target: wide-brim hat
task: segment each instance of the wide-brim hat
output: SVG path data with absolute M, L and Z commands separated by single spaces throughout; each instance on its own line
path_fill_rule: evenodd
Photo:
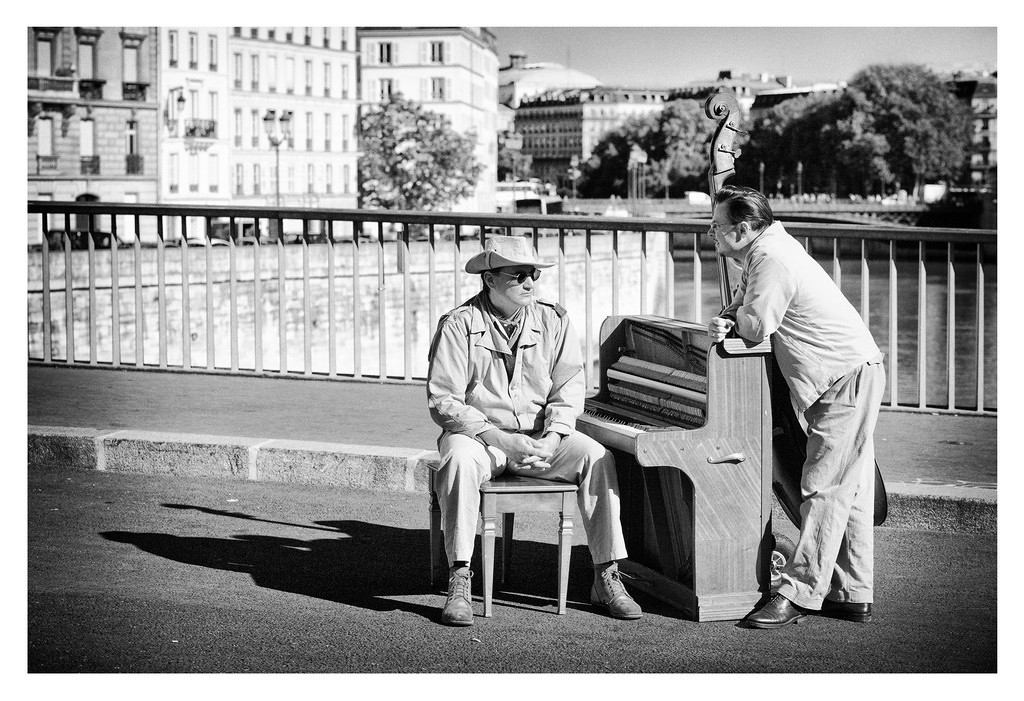
M 466 263 L 465 270 L 469 273 L 479 273 L 498 268 L 504 267 L 528 265 L 538 268 L 552 267 L 554 263 L 540 261 L 530 239 L 519 236 L 489 235 L 486 241 L 484 250 L 474 256 Z

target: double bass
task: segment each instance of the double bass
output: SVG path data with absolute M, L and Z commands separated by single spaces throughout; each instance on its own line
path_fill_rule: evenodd
M 776 355 L 772 351 L 769 370 L 772 416 L 773 478 L 773 490 L 785 514 L 799 528 L 802 522 L 800 508 L 802 497 L 800 486 L 803 466 L 806 459 L 807 433 L 793 407 L 788 386 L 780 370 Z M 705 104 L 706 117 L 719 121 L 711 142 L 708 178 L 713 211 L 715 196 L 726 180 L 736 172 L 735 163 L 741 153 L 736 144 L 737 137 L 745 132 L 739 127 L 740 117 L 739 105 L 734 95 L 725 91 L 710 95 Z M 876 460 L 875 473 L 874 525 L 879 526 L 885 521 L 888 511 L 887 494 L 882 476 Z M 724 308 L 732 302 L 733 294 L 730 278 L 730 260 L 719 256 L 719 277 L 721 301 Z

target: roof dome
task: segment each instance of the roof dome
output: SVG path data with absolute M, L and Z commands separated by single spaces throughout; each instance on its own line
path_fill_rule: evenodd
M 543 62 L 525 63 L 525 53 L 516 52 L 510 55 L 511 63 L 499 70 L 499 101 L 515 108 L 524 96 L 533 95 L 556 89 L 601 87 L 604 83 L 592 75 L 551 62 Z

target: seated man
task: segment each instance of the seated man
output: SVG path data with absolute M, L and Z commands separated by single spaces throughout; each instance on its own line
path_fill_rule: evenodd
M 512 236 L 490 236 L 484 250 L 466 262 L 466 272 L 482 274 L 482 292 L 442 317 L 430 347 L 427 392 L 431 418 L 443 429 L 438 441 L 440 464 L 435 481 L 451 575 L 441 622 L 452 625 L 473 625 L 469 567 L 477 529 L 481 483 L 506 472 L 578 484 L 578 505 L 596 571 L 590 600 L 616 618 L 637 619 L 643 612 L 624 589 L 615 561 L 627 557 L 620 524 L 617 480 L 612 453 L 593 439 L 575 431 L 576 418 L 583 410 L 585 385 L 580 344 L 563 307 L 534 298 L 534 282 L 550 263 L 540 262 L 528 239 Z

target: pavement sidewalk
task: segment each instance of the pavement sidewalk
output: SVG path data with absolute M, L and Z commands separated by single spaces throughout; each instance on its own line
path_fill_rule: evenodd
M 437 427 L 428 419 L 423 384 L 389 383 L 50 366 L 28 365 L 28 414 L 30 458 L 41 464 L 77 462 L 82 468 L 306 482 L 382 490 L 425 490 L 425 462 L 436 447 Z M 996 418 L 882 411 L 876 432 L 876 455 L 890 494 L 890 526 L 995 533 L 997 464 Z
M 992 536 L 877 528 L 875 619 L 866 625 L 813 616 L 778 631 L 749 630 L 732 621 L 698 623 L 680 618 L 674 609 L 637 593 L 646 615 L 638 621 L 615 621 L 589 606 L 590 562 L 581 528 L 574 535 L 567 616 L 555 615 L 557 514 L 524 514 L 517 518 L 511 585 L 496 593 L 494 617 L 483 619 L 478 577 L 472 580 L 477 618 L 470 628 L 451 628 L 438 623 L 445 592 L 429 588 L 426 497 L 421 492 L 377 492 L 310 485 L 32 468 L 28 470 L 27 670 L 34 673 L 237 673 L 601 673 L 601 690 L 623 681 L 632 695 L 659 681 L 657 693 L 677 695 L 680 686 L 691 693 L 702 679 L 610 678 L 606 673 L 992 673 L 997 671 L 996 538 Z M 984 695 L 996 675 L 943 678 L 944 689 Z M 520 679 L 483 680 L 502 699 Z M 759 677 L 748 691 L 764 693 L 779 681 Z M 716 699 L 734 680 L 714 680 Z M 427 680 L 418 678 L 410 694 L 422 695 Z M 920 691 L 921 678 L 913 677 L 905 691 Z M 192 693 L 209 697 L 206 678 Z M 236 694 L 243 679 L 232 678 L 227 692 Z M 889 695 L 902 681 L 884 678 Z M 553 696 L 548 678 L 539 698 Z M 290 678 L 285 696 L 303 679 Z M 91 680 L 75 677 L 75 689 Z

